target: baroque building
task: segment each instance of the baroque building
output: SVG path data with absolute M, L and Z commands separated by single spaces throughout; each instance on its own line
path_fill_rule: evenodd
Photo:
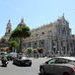
M 75 56 L 75 35 L 71 35 L 70 43 L 71 49 L 71 55 Z
M 46 52 L 50 53 L 55 54 L 67 55 L 70 55 L 71 51 L 70 41 L 71 37 L 71 29 L 69 28 L 69 24 L 67 20 L 65 19 L 64 15 L 58 19 L 56 19 L 58 20 L 53 23 L 47 24 L 48 25 L 43 25 L 43 26 L 36 29 L 31 30 L 31 36 L 25 39 L 24 40 L 23 44 L 23 48 L 25 48 L 25 49 L 29 47 L 32 47 L 34 49 L 39 48 L 43 48 L 44 49 L 44 53 L 48 53 Z
M 8 41 L 11 35 L 12 31 L 12 26 L 10 20 L 9 20 L 6 27 L 6 31 L 4 36 L 0 39 L 0 50 L 5 50 L 9 48 L 9 44 Z
M 6 27 L 6 31 L 4 36 L 2 37 L 7 41 L 8 41 L 10 37 L 12 32 L 12 28 L 11 21 L 9 20 Z
M 31 48 L 30 47 L 34 49 L 42 48 L 44 50 L 44 54 L 49 54 L 47 53 L 51 54 L 55 54 L 59 55 L 57 54 L 62 55 L 75 55 L 75 45 L 74 47 L 75 41 L 75 35 L 73 35 L 71 34 L 71 30 L 69 26 L 69 22 L 65 19 L 64 14 L 62 17 L 58 18 L 55 22 L 41 26 L 41 27 L 31 30 L 31 34 L 30 37 L 25 38 L 27 39 L 23 39 L 23 45 L 22 45 L 24 52 L 27 48 Z M 5 34 L 0 41 L 0 48 L 1 46 L 5 47 L 8 47 L 8 41 L 11 35 L 12 31 L 12 25 L 10 21 L 11 20 L 9 20 L 6 27 L 6 30 Z M 21 21 L 18 25 L 18 26 L 21 25 L 27 25 L 25 24 L 23 19 L 21 19 Z

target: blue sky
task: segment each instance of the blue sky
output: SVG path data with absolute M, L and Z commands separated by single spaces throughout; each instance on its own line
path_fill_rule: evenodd
M 75 34 L 75 25 L 74 27 L 75 23 L 75 0 L 0 0 L 0 37 L 3 36 L 6 30 L 5 31 L 6 25 L 9 19 L 11 20 L 13 30 L 16 26 L 17 26 L 21 19 L 22 18 L 24 18 L 25 22 L 31 29 L 36 28 L 43 25 L 44 24 L 48 24 L 48 23 L 56 21 L 57 19 L 63 15 L 64 12 L 65 16 L 65 17 L 68 22 L 69 20 L 69 24 L 71 25 L 69 25 L 72 30 L 72 33 Z

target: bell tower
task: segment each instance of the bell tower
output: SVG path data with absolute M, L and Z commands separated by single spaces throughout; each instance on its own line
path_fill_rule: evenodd
M 6 27 L 6 31 L 4 37 L 2 37 L 6 40 L 8 40 L 10 37 L 12 30 L 12 26 L 10 20 L 9 20 Z
M 7 32 L 4 34 L 8 35 L 6 34 L 11 34 L 12 28 L 12 26 L 10 20 L 9 20 L 7 24 L 6 31 Z

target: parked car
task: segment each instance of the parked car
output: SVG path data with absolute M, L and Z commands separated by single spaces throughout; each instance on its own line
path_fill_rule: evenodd
M 0 58 L 8 53 L 6 52 L 2 52 L 4 51 L 0 52 Z
M 22 57 L 20 58 L 16 58 L 13 60 L 13 64 L 20 66 L 31 66 L 32 65 L 32 61 L 26 57 Z
M 0 59 L 4 56 L 8 59 L 6 60 L 11 60 L 12 59 L 9 53 L 5 52 L 0 52 Z
M 75 75 L 75 57 L 56 57 L 52 58 L 39 66 L 41 67 L 39 68 L 40 72 L 41 75 L 47 75 L 45 74 L 56 75 Z
M 7 58 L 8 61 L 12 60 L 12 58 L 9 53 L 3 55 Z
M 10 52 L 9 55 L 11 57 L 11 61 L 12 60 L 17 57 L 17 53 L 15 52 Z

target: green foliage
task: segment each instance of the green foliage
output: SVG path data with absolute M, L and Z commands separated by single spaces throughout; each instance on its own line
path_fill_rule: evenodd
M 19 46 L 19 38 L 16 37 L 16 38 L 11 37 L 9 40 L 9 43 L 10 47 L 12 50 L 13 52 L 13 48 L 17 50 L 18 52 Z
M 30 31 L 29 27 L 25 26 L 17 26 L 17 27 L 12 33 L 11 37 L 15 37 L 22 38 L 22 37 L 25 38 L 30 36 Z
M 28 26 L 24 25 L 18 25 L 14 31 L 12 33 L 10 39 L 13 38 L 19 38 L 19 52 L 23 51 L 22 50 L 22 42 L 23 38 L 29 37 L 31 33 L 30 34 L 30 30 Z
M 19 38 L 17 37 L 11 37 L 9 40 L 9 42 L 13 41 L 17 41 L 15 42 L 19 43 Z
M 16 48 L 18 47 L 18 43 L 14 40 L 13 40 L 9 42 L 10 46 Z
M 33 50 L 32 48 L 27 48 L 27 54 L 31 54 Z

